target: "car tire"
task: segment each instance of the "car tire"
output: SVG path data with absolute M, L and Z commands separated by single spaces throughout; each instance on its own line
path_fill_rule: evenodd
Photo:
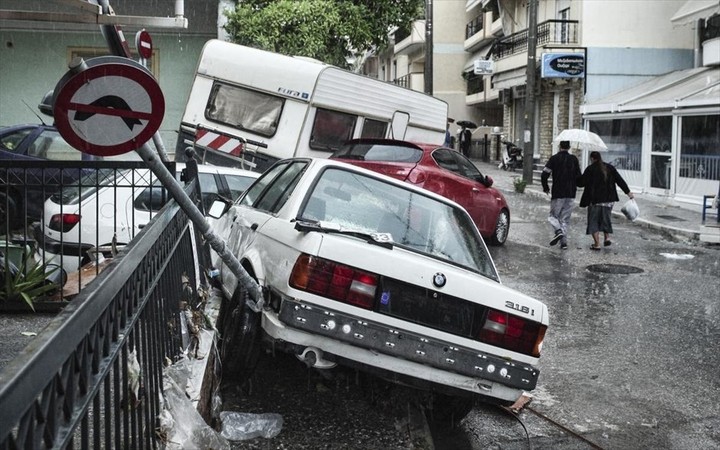
M 223 378 L 242 383 L 248 379 L 254 370 L 260 355 L 260 315 L 252 311 L 247 305 L 249 293 L 238 285 L 231 299 L 223 299 L 218 316 L 218 327 L 221 337 L 219 346 Z
M 11 195 L 7 197 L 5 193 L 0 193 L 0 235 L 9 235 L 11 231 L 13 231 L 17 221 L 17 204 Z
M 424 405 L 426 410 L 427 420 L 436 424 L 453 426 L 457 424 L 468 415 L 473 408 L 475 403 L 473 397 L 455 396 L 437 393 L 433 393 L 429 404 Z
M 506 241 L 509 234 L 510 222 L 510 217 L 508 209 L 502 209 L 498 215 L 493 233 L 490 239 L 490 244 L 494 246 L 498 246 L 503 245 Z

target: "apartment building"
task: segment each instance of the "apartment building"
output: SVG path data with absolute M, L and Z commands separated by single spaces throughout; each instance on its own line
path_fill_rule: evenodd
M 433 94 L 449 102 L 450 116 L 500 128 L 507 138 L 523 146 L 527 128 L 531 132 L 535 162 L 542 165 L 558 148 L 552 139 L 565 128 L 587 128 L 600 134 L 609 146 L 606 159 L 616 164 L 634 189 L 698 203 L 704 194 L 717 192 L 720 175 L 720 96 L 718 85 L 720 45 L 717 28 L 719 3 L 705 0 L 649 2 L 642 0 L 537 0 L 534 92 L 527 92 L 527 73 L 530 8 L 529 0 L 434 0 L 431 21 Z M 369 73 L 389 82 L 404 83 L 414 89 L 422 89 L 427 49 L 424 17 L 413 25 L 412 30 L 393 30 L 394 46 L 374 56 Z M 535 100 L 534 123 L 526 124 L 526 101 L 531 94 Z M 588 164 L 587 152 L 577 152 L 583 164 Z

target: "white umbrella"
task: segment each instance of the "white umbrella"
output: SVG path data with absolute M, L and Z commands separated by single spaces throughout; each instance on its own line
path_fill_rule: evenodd
M 554 140 L 553 142 L 570 141 L 572 147 L 586 150 L 607 150 L 607 146 L 597 134 L 583 129 L 564 129 Z

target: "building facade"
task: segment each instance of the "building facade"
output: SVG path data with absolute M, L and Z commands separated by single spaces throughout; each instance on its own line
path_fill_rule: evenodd
M 426 45 L 425 21 L 418 21 L 410 34 L 396 29 L 390 36 L 395 38 L 393 47 L 375 56 L 376 77 L 397 83 L 405 75 L 423 76 L 427 45 L 432 45 L 433 94 L 449 102 L 450 116 L 500 128 L 505 137 L 520 146 L 530 140 L 536 165 L 542 165 L 558 149 L 554 138 L 565 128 L 586 128 L 601 135 L 609 148 L 606 159 L 615 163 L 635 190 L 698 203 L 704 195 L 717 192 L 718 176 L 715 159 L 720 157 L 720 136 L 717 123 L 720 104 L 717 82 L 720 54 L 717 27 L 719 7 L 717 2 L 703 0 L 654 2 L 651 9 L 645 0 L 610 2 L 599 0 L 536 0 L 536 65 L 534 89 L 528 93 L 527 70 L 531 6 L 530 0 L 469 0 L 465 2 L 436 0 L 432 3 L 432 42 Z M 527 123 L 526 104 L 529 95 L 534 97 L 534 124 Z M 577 151 L 583 165 L 588 163 L 587 152 Z M 691 98 L 678 104 L 671 95 Z M 422 90 L 423 84 L 417 79 L 410 87 Z M 457 57 L 460 43 L 465 59 Z M 677 82 L 685 88 L 673 89 Z M 457 30 L 465 30 L 459 38 Z

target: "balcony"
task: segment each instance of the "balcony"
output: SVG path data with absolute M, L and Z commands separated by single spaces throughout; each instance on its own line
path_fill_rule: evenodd
M 548 20 L 537 25 L 537 47 L 552 46 L 560 46 L 564 45 L 570 47 L 578 44 L 578 21 L 574 20 Z M 492 58 L 499 59 L 510 57 L 514 55 L 527 52 L 528 46 L 528 29 L 521 31 L 497 40 L 492 51 Z
M 424 73 L 420 72 L 415 72 L 399 77 L 392 81 L 392 83 L 402 87 L 408 88 L 416 91 L 423 92 L 424 90 Z
M 406 55 L 411 54 L 423 48 L 425 41 L 425 20 L 417 20 L 411 25 L 411 29 L 407 31 L 399 31 L 395 33 L 395 43 L 393 50 L 395 55 L 403 54 Z
M 487 11 L 477 16 L 473 20 L 466 24 L 464 47 L 464 51 L 472 52 L 496 38 L 498 35 L 502 35 L 502 25 L 498 15 L 491 11 Z

